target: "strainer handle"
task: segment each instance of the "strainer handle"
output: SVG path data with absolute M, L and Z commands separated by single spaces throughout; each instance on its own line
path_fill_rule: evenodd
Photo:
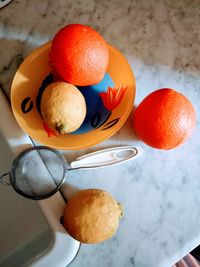
M 80 169 L 92 169 L 108 167 L 109 166 L 118 164 L 129 161 L 130 160 L 141 154 L 141 149 L 137 147 L 133 146 L 119 146 L 121 147 L 117 147 L 106 149 L 101 150 L 91 153 L 90 153 L 78 158 L 73 162 L 72 161 L 69 167 L 69 170 Z

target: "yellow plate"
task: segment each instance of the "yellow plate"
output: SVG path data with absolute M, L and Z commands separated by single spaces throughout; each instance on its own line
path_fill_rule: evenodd
M 107 72 L 111 77 L 116 87 L 120 87 L 122 85 L 127 88 L 120 104 L 114 109 L 112 111 L 109 117 L 104 124 L 95 129 L 83 134 L 72 134 L 49 137 L 48 136 L 43 127 L 43 121 L 36 106 L 36 100 L 38 93 L 38 91 L 44 79 L 52 70 L 49 61 L 49 53 L 51 45 L 51 41 L 35 50 L 26 58 L 17 71 L 12 84 L 11 93 L 11 102 L 14 115 L 17 121 L 23 130 L 35 140 L 42 144 L 53 148 L 62 149 L 81 149 L 90 147 L 103 141 L 115 134 L 122 126 L 127 119 L 132 109 L 135 96 L 135 79 L 131 68 L 126 60 L 118 50 L 109 45 L 109 63 Z

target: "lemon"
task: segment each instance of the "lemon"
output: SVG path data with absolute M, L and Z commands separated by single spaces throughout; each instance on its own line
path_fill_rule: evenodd
M 85 100 L 83 96 L 79 90 L 73 85 L 68 83 L 58 81 L 60 82 L 54 82 L 45 88 L 45 90 L 42 96 L 41 105 L 41 110 L 42 116 L 47 125 L 54 130 L 58 131 L 59 133 L 64 134 L 72 132 L 76 130 L 80 127 L 84 120 L 86 115 L 86 105 Z
M 121 218 L 123 213 L 123 209 L 122 205 L 117 202 L 110 194 L 102 190 L 98 189 L 86 189 L 80 191 L 72 197 L 66 205 L 64 212 L 64 227 L 72 237 L 79 241 L 83 243 L 98 243 L 108 239 L 112 237 L 117 230 L 119 223 L 120 218 Z

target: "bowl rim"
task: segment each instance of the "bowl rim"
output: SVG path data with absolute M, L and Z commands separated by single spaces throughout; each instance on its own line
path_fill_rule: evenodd
M 23 67 L 26 63 L 27 59 L 34 57 L 38 54 L 43 52 L 49 49 L 51 44 L 51 40 L 35 49 L 26 57 L 19 67 L 14 76 L 11 87 L 11 105 L 14 116 L 21 128 L 34 140 L 40 143 L 40 144 L 48 146 L 56 149 L 65 150 L 79 150 L 88 148 L 96 145 L 108 139 L 116 133 L 124 124 L 128 118 L 133 108 L 135 98 L 136 90 L 136 83 L 134 74 L 132 69 L 127 60 L 119 50 L 108 44 L 109 52 L 110 50 L 118 56 L 120 56 L 122 60 L 126 63 L 126 69 L 131 75 L 132 80 L 129 81 L 130 84 L 133 85 L 133 90 L 130 90 L 129 100 L 123 113 L 123 116 L 121 116 L 120 121 L 113 127 L 109 129 L 103 133 L 103 138 L 101 132 L 99 132 L 99 128 L 92 130 L 92 134 L 96 132 L 100 133 L 94 137 L 96 138 L 91 138 L 87 140 L 87 144 L 85 143 L 77 145 L 72 145 L 69 147 L 66 143 L 62 145 L 54 144 L 44 141 L 49 139 L 41 140 L 42 138 L 29 134 L 28 130 L 23 124 L 20 119 L 20 115 L 16 112 L 15 108 L 14 101 L 15 96 L 14 89 L 18 74 Z M 84 139 L 84 135 L 88 135 L 91 131 L 86 133 L 78 134 Z

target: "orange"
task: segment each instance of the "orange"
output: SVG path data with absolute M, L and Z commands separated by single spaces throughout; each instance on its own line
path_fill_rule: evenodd
M 108 66 L 109 58 L 109 53 L 107 45 L 105 41 L 100 34 L 93 29 L 89 27 L 79 24 L 72 24 L 66 26 L 57 32 L 52 42 L 51 52 L 50 55 L 52 63 L 56 72 L 63 80 L 75 85 L 84 86 L 96 84 L 100 82 L 103 78 Z
M 134 129 L 138 137 L 142 140 L 147 144 L 155 148 L 162 149 L 172 149 L 185 142 L 192 132 L 195 126 L 196 121 L 195 112 L 193 107 L 191 103 L 185 96 L 178 92 L 172 89 L 164 88 L 155 91 L 148 95 L 139 105 L 136 109 L 133 116 L 133 123 Z

